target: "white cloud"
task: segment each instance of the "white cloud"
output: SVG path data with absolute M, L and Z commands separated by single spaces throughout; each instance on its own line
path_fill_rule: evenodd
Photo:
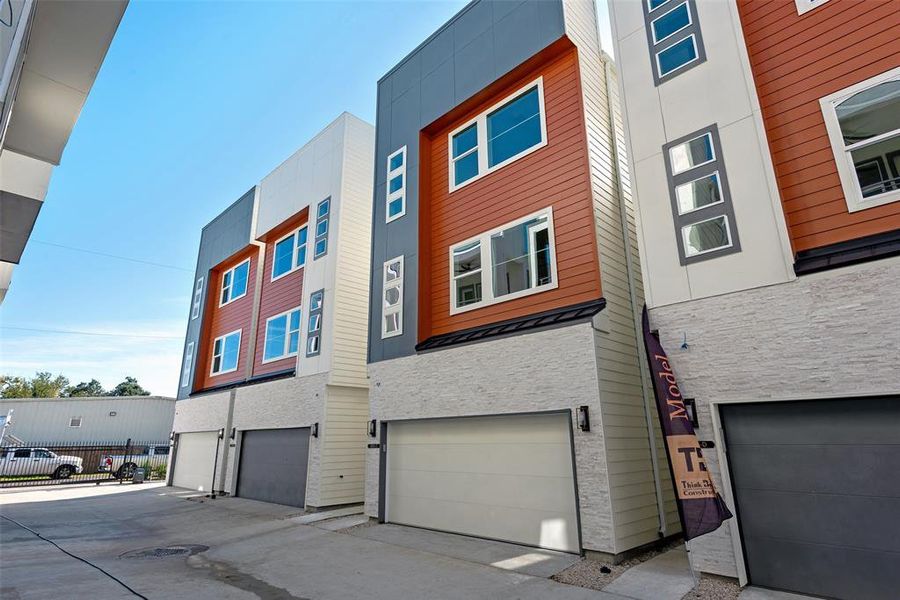
M 156 395 L 174 396 L 177 391 L 185 326 L 184 321 L 149 321 L 128 324 L 80 323 L 70 326 L 54 324 L 54 329 L 84 331 L 111 334 L 107 336 L 4 330 L 0 348 L 0 374 L 31 376 L 38 370 L 67 376 L 73 384 L 96 378 L 107 388 L 112 388 L 127 376 L 134 376 L 144 388 Z

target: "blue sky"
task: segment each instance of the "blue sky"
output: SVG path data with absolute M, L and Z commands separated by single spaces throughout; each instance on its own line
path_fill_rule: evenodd
M 96 378 L 110 388 L 130 374 L 155 394 L 175 395 L 200 229 L 345 109 L 374 123 L 376 80 L 467 2 L 147 2 L 132 0 L 51 182 L 49 193 L 0 313 L 0 373 L 30 375 L 41 369 L 64 374 L 74 382 Z M 51 243 L 166 265 L 158 266 L 70 250 Z M 27 331 L 18 328 L 90 332 L 98 335 Z

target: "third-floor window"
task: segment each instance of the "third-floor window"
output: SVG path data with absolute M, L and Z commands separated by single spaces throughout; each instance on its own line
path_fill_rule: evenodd
M 249 258 L 238 265 L 228 270 L 223 274 L 220 298 L 220 306 L 223 306 L 244 296 L 247 292 L 250 262 Z
M 273 281 L 305 265 L 306 259 L 308 230 L 305 225 L 275 242 L 271 280 Z

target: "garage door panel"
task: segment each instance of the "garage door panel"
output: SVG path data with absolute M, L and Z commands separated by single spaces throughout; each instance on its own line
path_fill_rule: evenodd
M 205 492 L 210 492 L 213 484 L 217 444 L 218 440 L 218 432 L 198 432 L 178 434 L 172 482 L 174 486 Z
M 885 579 L 885 574 L 897 572 L 897 557 L 888 554 L 857 549 L 823 545 L 805 544 L 790 541 L 761 538 L 750 538 L 754 550 L 752 557 L 757 572 L 753 577 L 752 584 L 773 588 L 801 590 L 808 594 L 857 600 L 884 600 L 896 597 L 897 585 Z M 852 577 L 835 577 L 834 569 Z M 789 560 L 783 560 L 785 550 L 792 556 Z
M 824 493 L 844 493 L 849 490 L 858 495 L 879 495 L 900 496 L 900 477 L 884 477 L 880 474 L 891 472 L 900 473 L 900 453 L 895 445 L 874 445 L 869 443 L 854 445 L 747 444 L 733 445 L 728 441 L 732 451 L 731 461 L 734 469 L 742 471 L 738 487 Z M 790 468 L 771 468 L 785 460 L 790 457 Z
M 237 496 L 291 506 L 304 507 L 308 464 L 309 428 L 290 428 L 286 429 L 252 430 L 243 432 L 241 439 L 241 452 L 238 476 Z
M 569 416 L 564 414 L 501 417 L 465 418 L 389 423 L 387 439 L 387 521 L 575 552 L 579 550 Z

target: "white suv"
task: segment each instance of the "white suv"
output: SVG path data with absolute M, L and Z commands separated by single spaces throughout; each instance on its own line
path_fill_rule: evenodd
M 54 479 L 66 479 L 83 471 L 83 458 L 73 456 L 59 455 L 45 448 L 21 447 L 17 448 L 7 448 L 0 451 L 0 476 L 7 477 L 34 476 L 48 476 Z

